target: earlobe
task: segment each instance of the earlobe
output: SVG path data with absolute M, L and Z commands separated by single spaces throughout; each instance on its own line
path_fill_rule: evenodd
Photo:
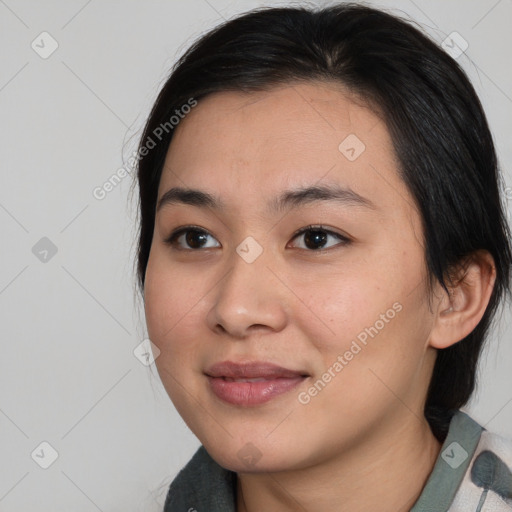
M 496 277 L 496 272 L 493 258 L 488 252 L 482 250 L 474 253 L 459 267 L 452 279 L 452 284 L 449 285 L 449 293 L 440 287 L 442 292 L 437 308 L 436 316 L 429 340 L 429 345 L 434 348 L 441 349 L 451 346 L 462 340 L 473 331 L 484 315 L 491 297 Z

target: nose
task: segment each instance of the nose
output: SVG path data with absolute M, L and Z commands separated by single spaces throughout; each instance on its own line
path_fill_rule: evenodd
M 213 292 L 214 302 L 207 315 L 207 321 L 209 328 L 218 333 L 227 333 L 235 338 L 242 339 L 257 331 L 279 332 L 285 327 L 287 320 L 286 295 L 286 289 L 264 262 L 261 256 L 256 262 L 248 263 L 235 253 L 232 259 L 231 269 L 220 282 Z

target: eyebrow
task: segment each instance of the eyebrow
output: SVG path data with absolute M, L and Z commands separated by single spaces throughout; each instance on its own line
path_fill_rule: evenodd
M 335 202 L 347 205 L 363 206 L 372 209 L 376 209 L 374 203 L 349 188 L 345 188 L 335 184 L 327 185 L 316 185 L 304 187 L 286 191 L 276 198 L 269 201 L 267 206 L 270 213 L 278 213 L 287 208 L 297 208 L 304 205 L 322 201 L 329 202 Z M 160 211 L 164 206 L 174 204 L 182 204 L 194 206 L 202 208 L 209 208 L 220 210 L 225 209 L 225 203 L 218 197 L 212 194 L 200 190 L 180 187 L 173 187 L 164 193 L 158 201 L 156 211 Z

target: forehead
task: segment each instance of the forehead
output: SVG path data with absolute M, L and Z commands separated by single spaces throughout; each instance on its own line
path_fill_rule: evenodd
M 352 131 L 358 131 L 361 139 L 381 121 L 376 114 L 363 104 L 358 102 L 340 87 L 328 84 L 295 84 L 264 91 L 246 93 L 231 91 L 215 93 L 200 100 L 199 104 L 176 128 L 171 147 L 190 150 L 194 144 L 200 144 L 202 149 L 207 149 L 213 154 L 222 153 L 225 148 L 230 147 L 229 155 L 240 156 L 272 151 L 271 156 L 275 158 L 277 153 L 290 157 L 294 155 L 302 156 L 313 155 L 316 148 L 337 156 L 339 141 Z M 374 139 L 380 136 L 386 138 L 387 130 L 375 131 Z M 187 159 L 192 160 L 196 154 L 188 154 Z
M 246 93 L 228 91 L 213 94 L 199 101 L 198 105 L 182 120 L 175 130 L 162 173 L 159 195 L 172 186 L 187 186 L 235 197 L 272 195 L 285 188 L 323 183 L 334 183 L 351 188 L 365 196 L 395 196 L 394 201 L 400 198 L 409 200 L 408 193 L 397 172 L 397 164 L 391 140 L 384 122 L 376 113 L 337 85 L 308 83 L 284 86 L 266 91 Z

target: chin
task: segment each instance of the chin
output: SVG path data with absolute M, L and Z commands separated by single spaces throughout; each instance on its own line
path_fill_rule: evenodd
M 239 473 L 254 473 L 277 472 L 300 468 L 307 458 L 306 454 L 301 455 L 294 449 L 281 442 L 275 443 L 271 443 L 262 436 L 254 436 L 252 441 L 250 435 L 242 439 L 231 439 L 224 445 L 214 441 L 210 443 L 206 440 L 202 443 L 210 455 L 218 464 L 226 469 Z
M 273 455 L 271 459 L 265 457 L 263 453 L 249 443 L 238 452 L 220 453 L 215 448 L 213 451 L 207 450 L 215 461 L 224 468 L 237 473 L 264 473 L 284 471 L 290 469 L 290 460 L 285 457 L 281 458 Z

